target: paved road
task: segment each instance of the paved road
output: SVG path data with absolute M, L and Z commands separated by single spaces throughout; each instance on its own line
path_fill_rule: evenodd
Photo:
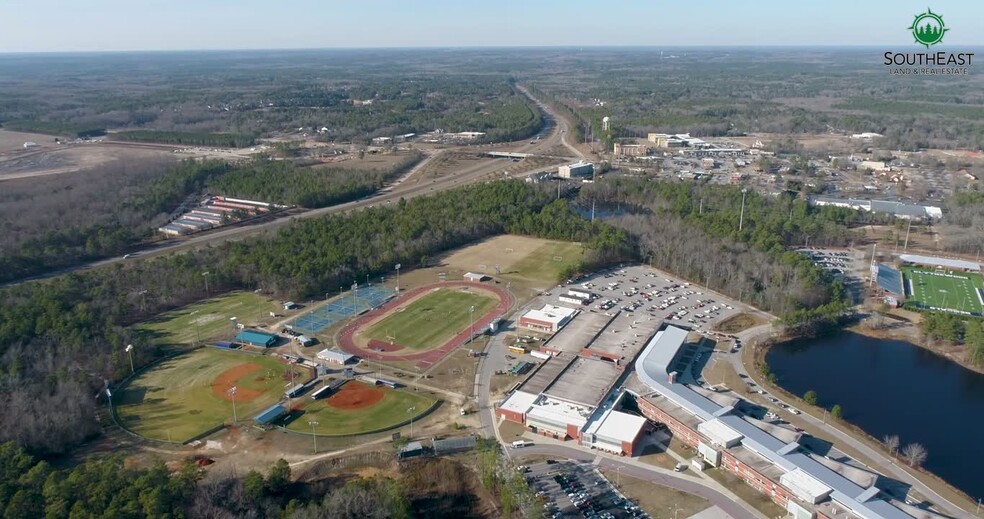
M 511 171 L 514 163 L 509 159 L 490 159 L 428 182 L 414 177 L 424 166 L 438 156 L 441 152 L 435 152 L 426 157 L 424 161 L 388 187 L 372 196 L 352 202 L 307 211 L 288 217 L 283 217 L 259 224 L 227 227 L 183 238 L 174 239 L 143 249 L 125 261 L 120 256 L 83 264 L 43 275 L 0 285 L 4 286 L 53 277 L 76 271 L 81 271 L 121 262 L 132 262 L 174 252 L 185 251 L 227 241 L 240 240 L 247 236 L 270 232 L 300 219 L 315 218 L 331 214 L 336 214 L 394 202 L 401 198 L 408 199 L 487 180 L 491 178 L 522 177 L 551 167 L 547 166 L 523 171 Z M 521 92 L 526 95 L 545 113 L 544 124 L 552 129 L 551 133 L 540 140 L 512 144 L 510 151 L 537 154 L 544 152 L 559 144 L 568 148 L 579 158 L 584 156 L 566 141 L 567 123 L 523 88 Z M 455 149 L 469 151 L 469 147 Z M 508 174 L 501 173 L 510 169 Z
M 514 456 L 543 455 L 589 462 L 598 458 L 597 467 L 609 470 L 616 470 L 622 474 L 701 497 L 720 508 L 729 516 L 735 519 L 763 519 L 763 515 L 756 511 L 746 509 L 731 496 L 727 496 L 699 479 L 656 467 L 645 466 L 638 462 L 623 461 L 606 457 L 598 457 L 596 453 L 565 446 L 546 444 L 536 444 L 519 450 L 506 447 Z
M 878 470 L 900 481 L 910 485 L 922 495 L 953 517 L 963 519 L 974 519 L 975 515 L 962 509 L 957 505 L 951 502 L 914 477 L 879 450 L 872 448 L 865 443 L 816 417 L 806 413 L 801 413 L 798 417 L 811 425 L 824 431 L 838 442 L 847 445 L 860 452 L 875 464 L 873 469 Z M 750 344 L 751 340 L 769 336 L 772 332 L 771 325 L 767 324 L 749 329 L 737 334 L 744 344 Z M 748 376 L 763 388 L 768 387 L 762 384 L 758 374 L 749 372 L 743 362 L 744 355 L 728 355 L 731 365 L 738 374 Z M 768 394 L 776 398 L 785 405 L 796 406 L 782 400 L 778 395 L 771 392 Z

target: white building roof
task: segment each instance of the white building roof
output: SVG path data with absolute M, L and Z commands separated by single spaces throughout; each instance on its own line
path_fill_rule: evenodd
M 339 362 L 340 363 L 345 363 L 354 357 L 353 355 L 337 350 L 331 349 L 325 349 L 317 352 L 317 357 L 321 359 Z
M 800 469 L 796 469 L 780 476 L 780 483 L 787 487 L 798 497 L 803 500 L 814 504 L 824 499 L 831 493 L 832 489 Z
M 573 425 L 580 429 L 586 424 L 590 414 L 589 410 L 577 405 L 564 402 L 560 402 L 555 400 L 546 399 L 540 403 L 535 405 L 527 412 L 527 419 L 539 419 L 546 422 L 560 423 L 568 425 Z
M 464 274 L 464 278 L 471 279 L 482 279 L 487 276 L 483 275 L 485 274 L 479 273 L 468 272 Z
M 557 324 L 573 316 L 577 310 L 565 307 L 550 305 L 546 305 L 538 310 L 534 309 L 524 314 L 524 318 L 555 324 Z
M 646 423 L 646 419 L 640 416 L 634 415 L 612 410 L 607 410 L 601 420 L 596 421 L 591 424 L 586 432 L 592 434 L 602 437 L 624 442 L 632 442 L 638 435 Z
M 513 412 L 520 413 L 525 415 L 533 405 L 538 396 L 533 394 L 521 391 L 516 391 L 504 401 L 500 407 L 500 409 Z
M 714 443 L 723 447 L 729 447 L 735 445 L 743 438 L 742 434 L 729 427 L 719 419 L 715 419 L 698 424 L 698 432 L 708 437 Z
M 903 262 L 914 263 L 918 264 L 947 267 L 956 269 L 975 270 L 980 270 L 981 266 L 979 263 L 962 260 L 907 254 L 902 254 L 899 259 Z

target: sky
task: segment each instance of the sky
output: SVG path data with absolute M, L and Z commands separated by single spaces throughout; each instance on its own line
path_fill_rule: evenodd
M 564 46 L 725 46 L 875 45 L 906 50 L 914 41 L 906 29 L 917 14 L 926 11 L 927 0 L 672 0 L 480 0 L 381 0 L 377 1 L 291 0 L 0 0 L 0 53 L 21 52 L 402 47 Z M 984 2 L 973 0 L 933 0 L 927 6 L 942 16 L 949 30 L 936 50 L 955 50 L 960 46 L 984 45 Z

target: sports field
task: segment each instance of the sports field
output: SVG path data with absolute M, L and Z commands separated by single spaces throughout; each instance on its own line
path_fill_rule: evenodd
M 904 280 L 908 301 L 924 308 L 953 310 L 979 315 L 984 311 L 984 307 L 981 303 L 975 289 L 984 289 L 984 280 L 980 274 L 916 268 L 903 268 Z
M 386 387 L 372 386 L 358 381 L 350 381 L 340 388 L 338 392 L 326 398 L 315 401 L 305 394 L 304 400 L 303 414 L 289 423 L 286 428 L 299 432 L 311 434 L 312 430 L 311 421 L 317 422 L 314 431 L 319 435 L 350 435 L 385 430 L 396 426 L 408 420 L 412 414 L 415 418 L 429 409 L 437 400 L 410 391 L 396 390 Z
M 119 419 L 126 428 L 144 437 L 162 440 L 184 441 L 223 423 L 233 420 L 233 405 L 227 389 L 236 385 L 236 409 L 240 422 L 250 421 L 255 414 L 276 402 L 290 383 L 286 364 L 275 357 L 209 348 L 203 348 L 164 361 L 135 378 L 114 394 L 114 408 Z M 308 374 L 295 366 L 295 379 L 304 378 Z
M 431 292 L 394 311 L 389 315 L 371 326 L 365 332 L 365 337 L 388 343 L 393 342 L 410 349 L 417 350 L 433 348 L 445 343 L 455 335 L 466 330 L 470 324 L 471 314 L 477 320 L 497 306 L 498 302 L 495 298 L 472 291 L 464 291 L 458 288 L 443 288 Z M 469 310 L 471 306 L 475 307 L 473 315 Z
M 134 326 L 138 333 L 149 335 L 150 339 L 157 344 L 195 344 L 199 338 L 203 341 L 234 335 L 230 318 L 236 317 L 238 322 L 248 326 L 270 321 L 269 314 L 282 309 L 277 302 L 251 292 L 233 292 L 165 313 Z

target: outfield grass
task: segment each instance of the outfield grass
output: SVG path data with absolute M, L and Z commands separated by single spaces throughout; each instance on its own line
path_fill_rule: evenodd
M 288 423 L 287 428 L 294 431 L 310 434 L 312 432 L 311 421 L 319 422 L 314 431 L 319 435 L 350 435 L 385 430 L 396 426 L 408 420 L 411 414 L 406 411 L 412 407 L 416 409 L 412 413 L 415 419 L 428 410 L 437 400 L 411 391 L 396 390 L 383 387 L 384 396 L 378 403 L 364 409 L 348 410 L 333 408 L 326 403 L 327 399 L 312 401 L 308 395 L 303 396 L 304 406 L 302 415 Z
M 546 242 L 528 254 L 522 259 L 514 264 L 510 270 L 509 275 L 536 282 L 545 282 L 552 283 L 560 280 L 560 273 L 566 266 L 579 264 L 583 256 L 582 244 L 566 242 Z
M 975 292 L 975 288 L 984 288 L 984 280 L 980 274 L 959 272 L 941 271 L 942 275 L 931 269 L 903 268 L 905 288 L 909 295 L 907 299 L 921 307 L 930 308 L 943 308 L 979 314 L 984 310 Z
M 427 294 L 409 304 L 400 311 L 396 311 L 368 328 L 365 333 L 368 338 L 388 342 L 392 336 L 396 343 L 407 348 L 416 350 L 433 348 L 441 345 L 455 335 L 468 328 L 471 322 L 470 307 L 475 306 L 473 317 L 477 320 L 498 305 L 497 299 L 486 295 L 461 290 L 457 288 L 444 288 Z
M 249 326 L 256 325 L 264 319 L 269 319 L 269 313 L 282 309 L 277 302 L 251 292 L 233 292 L 184 307 L 158 316 L 151 320 L 140 323 L 135 326 L 136 332 L 148 335 L 153 342 L 160 344 L 195 344 L 200 336 L 202 342 L 218 338 L 228 338 L 234 335 L 230 321 L 230 317 L 237 317 L 239 323 Z
M 245 354 L 241 352 L 203 348 L 161 362 L 132 380 L 123 388 L 114 394 L 114 408 L 119 419 L 126 428 L 144 437 L 162 440 L 184 441 L 234 418 L 232 402 L 213 393 L 212 382 L 220 375 L 231 368 L 246 364 L 257 364 L 260 369 L 235 381 L 244 394 L 253 391 L 263 392 L 253 400 L 237 399 L 236 409 L 240 422 L 249 421 L 255 414 L 276 402 L 284 391 L 286 365 L 273 356 Z

